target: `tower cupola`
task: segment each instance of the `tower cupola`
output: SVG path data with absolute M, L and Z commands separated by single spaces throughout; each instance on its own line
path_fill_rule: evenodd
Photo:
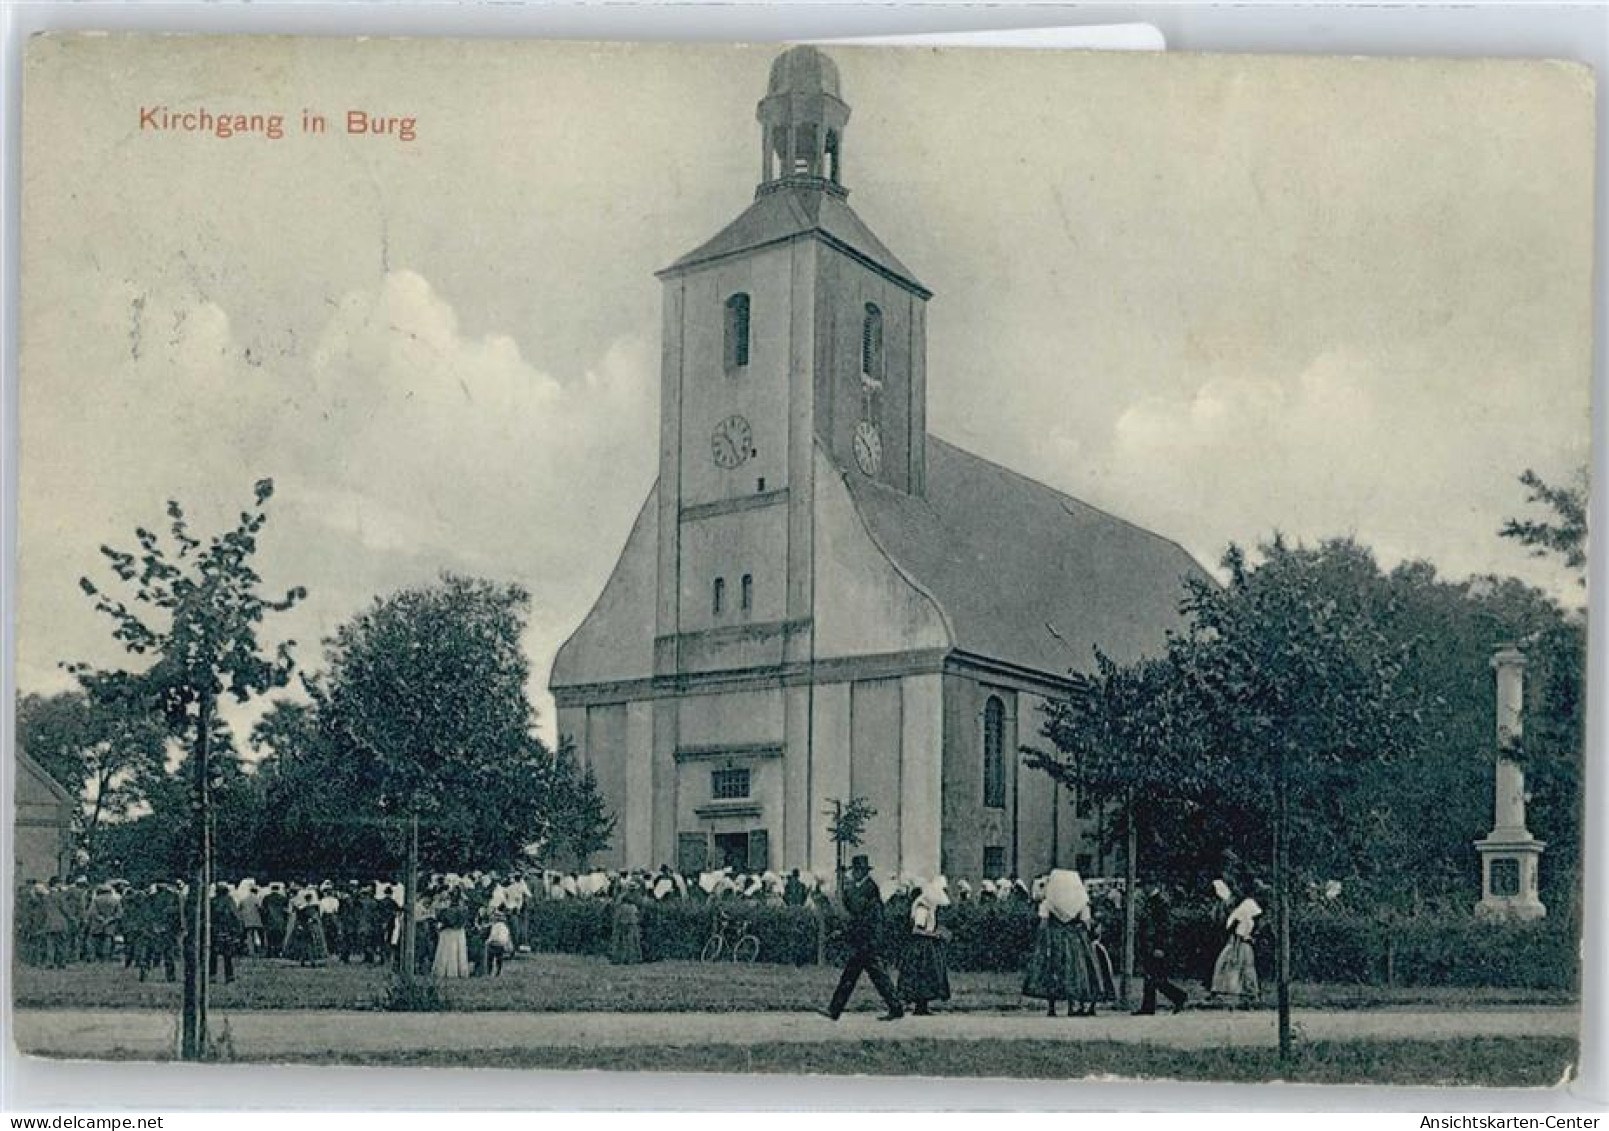
M 822 51 L 810 46 L 796 46 L 784 52 L 772 63 L 767 94 L 757 106 L 757 118 L 762 128 L 762 168 L 758 196 L 785 186 L 805 186 L 825 189 L 838 195 L 847 195 L 841 184 L 843 132 L 851 111 L 841 97 L 838 68 Z

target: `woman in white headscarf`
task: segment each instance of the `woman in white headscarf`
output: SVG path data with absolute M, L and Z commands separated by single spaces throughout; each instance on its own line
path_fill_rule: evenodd
M 1211 982 L 1211 993 L 1216 998 L 1226 998 L 1237 1004 L 1251 1004 L 1259 995 L 1260 989 L 1251 939 L 1263 909 L 1254 899 L 1247 897 L 1234 907 L 1225 922 L 1226 941 L 1215 962 Z
M 1057 868 L 1047 878 L 1044 896 L 1039 905 L 1039 927 L 1026 970 L 1022 990 L 1024 996 L 1047 1000 L 1047 1016 L 1056 1016 L 1056 1001 L 1067 1000 L 1069 1016 L 1094 1016 L 1100 986 L 1099 973 L 1089 934 L 1090 908 L 1088 893 L 1079 873 Z
M 939 924 L 939 909 L 950 905 L 946 879 L 940 875 L 918 886 L 910 907 L 911 932 L 899 957 L 898 970 L 898 990 L 900 998 L 911 1005 L 915 1016 L 930 1016 L 929 1004 L 933 1001 L 948 1001 L 951 995 L 947 964 L 947 941 L 950 933 Z

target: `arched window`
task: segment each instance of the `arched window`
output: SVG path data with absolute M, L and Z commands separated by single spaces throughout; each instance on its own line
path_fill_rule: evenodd
M 746 613 L 752 609 L 753 583 L 752 575 L 744 574 L 741 579 L 740 592 L 740 609 Z
M 1004 704 L 998 696 L 991 696 L 986 703 L 983 715 L 983 789 L 985 806 L 996 808 L 1005 808 L 1005 771 L 1003 747 L 1004 741 Z
M 826 135 L 825 151 L 828 164 L 828 174 L 831 181 L 835 184 L 840 183 L 840 140 L 838 132 L 830 129 Z
M 719 616 L 723 613 L 725 598 L 725 583 L 724 578 L 718 577 L 713 582 L 713 614 Z
M 729 371 L 748 366 L 750 353 L 750 296 L 745 293 L 736 293 L 729 297 L 725 306 L 725 367 Z
M 867 303 L 864 310 L 862 341 L 862 371 L 865 376 L 876 381 L 882 381 L 884 373 L 883 340 L 883 319 L 881 310 L 874 304 Z

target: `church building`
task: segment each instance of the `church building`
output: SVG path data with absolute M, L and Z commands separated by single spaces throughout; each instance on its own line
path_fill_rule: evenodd
M 617 820 L 612 846 L 594 862 L 607 867 L 833 871 L 836 852 L 827 831 L 833 802 L 864 797 L 875 810 L 862 846 L 879 874 L 968 878 L 1036 875 L 1056 865 L 1099 871 L 1094 811 L 1021 762 L 1019 745 L 1036 743 L 1045 701 L 1074 693 L 1098 646 L 1119 662 L 1160 652 L 1166 632 L 1180 624 L 1181 581 L 1201 568 L 1179 545 L 930 435 L 926 427 L 928 289 L 850 208 L 842 178 L 849 117 L 835 64 L 817 48 L 793 47 L 775 60 L 759 110 L 761 178 L 752 204 L 723 230 L 664 269 L 659 474 L 595 606 L 558 652 L 550 678 L 559 731 L 592 768 Z

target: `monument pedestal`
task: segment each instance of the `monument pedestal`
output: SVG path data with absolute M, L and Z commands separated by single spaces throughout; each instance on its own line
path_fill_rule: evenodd
M 1482 863 L 1482 895 L 1474 910 L 1478 917 L 1491 920 L 1531 920 L 1545 917 L 1547 911 L 1538 896 L 1538 864 L 1546 844 L 1534 838 L 1524 829 L 1494 829 L 1492 833 L 1474 844 Z

